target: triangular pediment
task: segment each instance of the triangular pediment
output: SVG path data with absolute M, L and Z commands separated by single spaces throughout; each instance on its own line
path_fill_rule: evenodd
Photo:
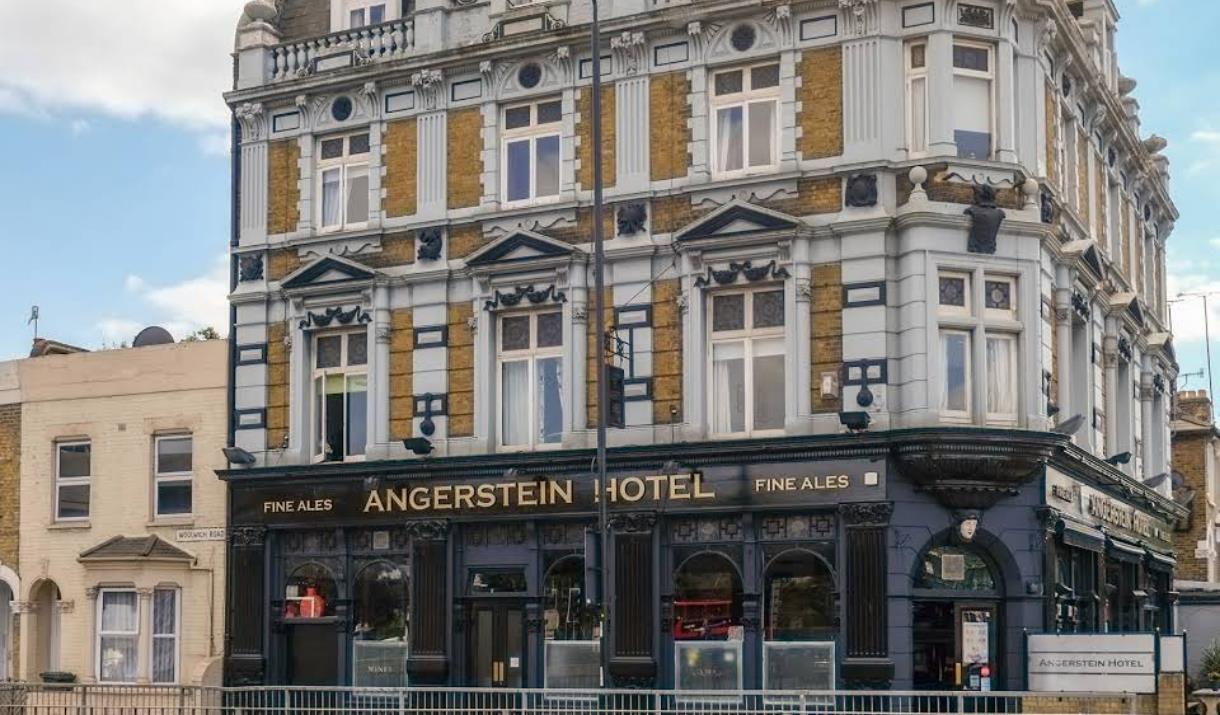
M 484 267 L 494 265 L 511 264 L 557 258 L 565 258 L 571 256 L 576 249 L 569 244 L 537 233 L 522 230 L 513 232 L 488 244 L 469 256 L 466 261 L 467 265 L 473 267 Z
M 748 235 L 767 232 L 786 231 L 794 230 L 801 225 L 801 221 L 794 217 L 743 201 L 735 200 L 725 205 L 679 230 L 676 235 L 676 241 L 687 241 Z
M 1078 257 L 1089 269 L 1099 279 L 1105 275 L 1101 257 L 1096 241 L 1092 239 L 1081 239 L 1064 244 L 1062 251 L 1065 255 Z
M 374 271 L 358 263 L 335 256 L 325 256 L 299 269 L 285 278 L 281 286 L 286 289 L 296 289 L 337 284 L 348 282 L 372 280 L 375 276 Z
M 1135 292 L 1116 294 L 1111 298 L 1110 305 L 1112 311 L 1122 311 L 1138 326 L 1144 326 L 1144 318 L 1143 309 Z

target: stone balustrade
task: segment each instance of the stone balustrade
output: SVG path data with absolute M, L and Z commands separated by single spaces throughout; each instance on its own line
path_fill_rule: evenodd
M 303 77 L 319 72 L 404 57 L 411 53 L 415 47 L 414 22 L 411 17 L 375 25 L 341 31 L 318 37 L 275 45 L 269 49 L 271 81 L 276 82 Z

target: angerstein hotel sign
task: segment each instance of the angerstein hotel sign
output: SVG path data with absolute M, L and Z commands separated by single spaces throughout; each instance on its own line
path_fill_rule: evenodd
M 1052 468 L 1048 468 L 1046 476 L 1046 492 L 1047 504 L 1087 524 L 1121 534 L 1139 541 L 1169 547 L 1172 541 L 1171 527 L 1166 521 L 1143 511 L 1132 505 L 1117 499 Z
M 394 478 L 333 480 L 319 483 L 297 483 L 281 481 L 275 484 L 242 486 L 233 490 L 233 523 L 286 523 L 408 518 L 415 516 L 473 516 L 483 514 L 556 514 L 594 511 L 603 494 L 610 509 L 686 510 L 707 507 L 806 507 L 844 502 L 882 500 L 885 496 L 885 462 L 847 460 L 811 463 L 716 466 L 702 471 L 673 474 L 626 474 L 609 476 L 605 489 L 600 489 L 592 475 L 467 479 Z

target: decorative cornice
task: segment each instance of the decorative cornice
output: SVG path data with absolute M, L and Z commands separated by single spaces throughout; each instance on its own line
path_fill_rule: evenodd
M 616 533 L 629 533 L 633 534 L 650 533 L 656 524 L 657 516 L 654 512 L 634 512 L 630 513 L 613 515 L 609 520 L 609 528 Z
M 706 274 L 695 278 L 695 287 L 704 287 L 714 283 L 718 285 L 731 285 L 737 282 L 740 276 L 744 276 L 747 281 L 754 282 L 770 279 L 786 279 L 791 275 L 785 268 L 778 266 L 776 260 L 772 260 L 763 266 L 754 266 L 751 261 L 737 262 L 731 262 L 725 270 L 717 270 L 710 266 L 706 267 Z
M 566 293 L 557 289 L 554 283 L 541 291 L 535 289 L 533 285 L 516 287 L 510 294 L 496 290 L 493 299 L 485 301 L 483 310 L 492 311 L 503 308 L 514 308 L 521 304 L 523 299 L 534 305 L 540 305 L 548 302 L 553 303 L 563 303 L 567 301 Z
M 880 527 L 888 524 L 893 512 L 893 504 L 889 502 L 842 503 L 838 508 L 844 524 L 847 528 L 858 527 Z
M 305 330 L 330 327 L 336 323 L 340 325 L 367 324 L 372 322 L 372 318 L 360 305 L 346 311 L 340 306 L 325 309 L 322 313 L 308 312 L 305 318 L 299 321 L 298 328 Z
M 420 541 L 442 541 L 447 538 L 449 530 L 449 524 L 446 520 L 432 519 L 410 520 L 403 523 L 403 529 L 412 539 Z

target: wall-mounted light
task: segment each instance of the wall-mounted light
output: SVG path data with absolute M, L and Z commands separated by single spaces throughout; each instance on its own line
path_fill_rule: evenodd
M 403 446 L 417 456 L 426 456 L 432 453 L 434 449 L 433 445 L 427 438 L 421 437 L 403 439 Z
M 234 446 L 229 446 L 221 449 L 229 463 L 244 466 L 253 465 L 256 461 L 255 455 L 242 448 Z
M 841 424 L 849 430 L 853 432 L 861 432 L 868 429 L 871 422 L 871 417 L 866 411 L 847 411 L 839 413 L 839 419 Z

